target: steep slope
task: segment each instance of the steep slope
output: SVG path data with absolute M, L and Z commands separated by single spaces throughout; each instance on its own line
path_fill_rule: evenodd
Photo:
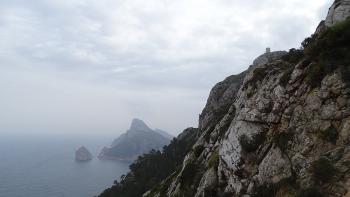
M 271 53 L 279 55 L 268 58 L 268 54 L 264 54 L 256 59 L 246 72 L 230 77 L 219 83 L 212 89 L 206 105 L 199 118 L 199 137 L 176 169 L 161 181 L 157 180 L 143 189 L 153 187 L 142 195 L 146 197 L 211 197 L 215 196 L 274 197 L 303 197 L 350 196 L 350 19 L 345 19 L 350 15 L 349 0 L 336 0 L 330 9 L 326 21 L 320 24 L 315 34 L 303 42 L 303 50 L 292 49 L 287 53 L 283 52 Z M 158 161 L 148 161 L 146 165 L 155 165 Z M 133 169 L 130 176 L 137 173 Z M 128 192 L 136 187 L 130 186 Z M 114 196 L 125 196 L 118 193 Z M 134 181 L 142 179 L 134 177 Z M 155 173 L 154 169 L 149 173 Z
M 142 196 L 142 194 L 153 187 L 161 181 L 175 172 L 181 169 L 180 167 L 185 156 L 190 150 L 198 138 L 200 133 L 198 129 L 189 128 L 184 131 L 176 138 L 173 139 L 169 145 L 164 147 L 162 152 L 158 151 L 153 151 L 149 153 L 143 155 L 138 158 L 130 167 L 130 172 L 126 175 L 121 177 L 121 181 L 116 183 L 110 188 L 105 190 L 99 197 L 111 197 L 116 196 L 131 197 Z
M 139 156 L 143 154 L 148 152 L 153 149 L 158 150 L 162 148 L 165 145 L 169 144 L 170 139 L 165 137 L 157 132 L 151 129 L 141 120 L 137 119 L 133 119 L 129 130 L 118 138 L 114 140 L 110 148 L 104 148 L 99 155 L 99 159 L 108 159 L 131 160 L 135 160 Z
M 292 50 L 279 59 L 259 65 L 247 71 L 241 86 L 225 94 L 227 87 L 237 86 L 237 82 L 225 80 L 213 88 L 206 107 L 201 116 L 199 126 L 203 132 L 191 151 L 185 157 L 181 171 L 169 178 L 144 196 L 301 196 L 350 196 L 350 76 L 350 20 L 337 20 L 337 22 L 325 28 L 304 42 L 305 51 Z M 349 16 L 349 9 L 338 9 L 348 5 L 348 1 L 335 1 L 327 18 L 337 16 Z

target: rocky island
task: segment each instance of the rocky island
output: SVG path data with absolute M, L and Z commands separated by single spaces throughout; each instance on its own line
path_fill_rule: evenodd
M 143 154 L 148 152 L 153 149 L 156 150 L 161 150 L 163 146 L 167 145 L 170 141 L 171 135 L 167 134 L 165 131 L 158 129 L 153 130 L 146 125 L 142 120 L 138 119 L 133 119 L 130 128 L 116 139 L 111 144 L 110 148 L 104 147 L 101 151 L 99 155 L 99 159 L 109 159 L 120 160 L 133 161 L 139 156 Z
M 75 160 L 78 161 L 88 161 L 92 160 L 92 155 L 89 151 L 88 149 L 83 146 L 79 148 L 75 153 Z

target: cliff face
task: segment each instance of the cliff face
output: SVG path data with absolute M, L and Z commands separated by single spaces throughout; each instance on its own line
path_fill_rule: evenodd
M 337 0 L 330 9 L 326 22 L 328 27 L 307 46 L 304 51 L 298 51 L 307 56 L 295 57 L 296 51 L 291 51 L 287 54 L 255 65 L 242 74 L 229 77 L 215 86 L 211 92 L 207 103 L 199 119 L 199 127 L 202 133 L 190 152 L 186 156 L 183 162 L 181 170 L 164 181 L 144 196 L 279 196 L 350 196 L 350 116 L 349 55 L 350 42 L 349 37 L 350 21 L 340 24 L 332 29 L 333 25 L 345 20 L 346 16 L 350 16 L 349 4 L 347 0 L 341 1 Z
M 345 20 L 346 18 L 350 16 L 350 0 L 335 0 L 333 4 L 329 10 L 327 17 L 325 21 L 325 25 L 329 27 L 333 25 L 338 22 Z

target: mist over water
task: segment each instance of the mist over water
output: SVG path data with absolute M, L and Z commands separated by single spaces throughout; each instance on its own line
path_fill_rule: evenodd
M 100 161 L 96 156 L 103 146 L 109 145 L 111 139 L 107 138 L 62 136 L 31 136 L 21 137 L 8 135 L 6 136 L 1 135 L 0 140 L 0 196 L 5 197 L 49 197 L 85 197 L 97 195 L 106 188 L 111 186 L 114 180 L 119 179 L 120 176 L 128 171 L 129 163 L 114 161 Z M 82 145 L 86 146 L 94 156 L 93 160 L 89 162 L 76 162 L 74 159 L 75 150 Z

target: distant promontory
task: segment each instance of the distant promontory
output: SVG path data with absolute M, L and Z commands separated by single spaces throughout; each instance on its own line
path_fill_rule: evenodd
M 143 154 L 148 152 L 153 149 L 158 150 L 169 143 L 172 137 L 171 135 L 162 130 L 158 129 L 153 130 L 146 125 L 142 120 L 138 119 L 133 119 L 130 128 L 124 133 L 114 140 L 109 148 L 105 147 L 102 149 L 98 157 L 101 159 L 112 159 L 133 161 L 139 156 Z

